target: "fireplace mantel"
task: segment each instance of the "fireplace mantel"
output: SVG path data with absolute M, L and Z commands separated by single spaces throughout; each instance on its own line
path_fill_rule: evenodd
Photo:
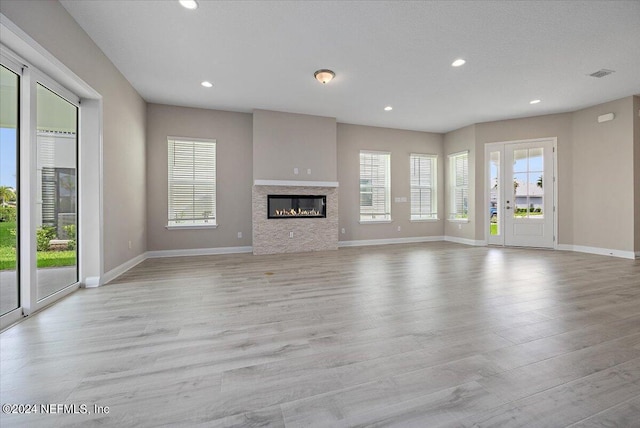
M 255 186 L 278 186 L 301 187 L 339 187 L 339 182 L 321 181 L 306 181 L 284 180 L 255 180 L 254 183 Z

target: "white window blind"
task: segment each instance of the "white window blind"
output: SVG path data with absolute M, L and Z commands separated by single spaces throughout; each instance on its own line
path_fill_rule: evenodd
M 168 226 L 175 227 L 201 225 L 216 226 L 216 140 L 187 140 L 168 138 Z
M 390 153 L 380 152 L 360 151 L 360 221 L 386 221 L 391 220 L 390 187 Z
M 451 180 L 450 195 L 451 201 L 449 218 L 452 220 L 461 220 L 468 219 L 468 186 L 469 182 L 468 161 L 468 152 L 464 152 L 451 155 L 449 155 Z
M 437 157 L 432 155 L 418 154 L 410 154 L 410 183 L 411 205 L 411 220 L 416 220 L 437 219 L 436 171 L 437 165 Z

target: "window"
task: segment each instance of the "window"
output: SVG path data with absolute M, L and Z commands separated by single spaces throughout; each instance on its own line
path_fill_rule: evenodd
M 42 173 L 41 187 L 42 199 L 42 224 L 48 226 L 54 226 L 60 235 L 64 227 L 70 224 L 75 224 L 76 202 L 76 170 L 69 168 L 55 168 L 42 166 Z
M 382 152 L 360 151 L 360 221 L 368 222 L 383 221 L 391 221 L 390 202 L 390 153 Z
M 450 169 L 450 181 L 451 179 L 450 196 L 451 200 L 449 220 L 467 220 L 468 218 L 468 157 L 468 152 L 464 152 L 449 155 Z
M 168 138 L 168 227 L 216 226 L 216 140 L 201 140 Z
M 411 202 L 411 220 L 420 220 L 437 219 L 436 173 L 437 163 L 437 157 L 432 155 L 418 154 L 410 154 L 410 188 Z

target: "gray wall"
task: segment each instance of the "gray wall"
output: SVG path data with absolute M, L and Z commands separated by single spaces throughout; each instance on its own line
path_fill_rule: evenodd
M 635 196 L 634 198 L 635 202 L 634 206 L 635 214 L 634 212 L 635 222 L 634 228 L 635 232 L 635 251 L 637 256 L 640 256 L 640 96 L 634 96 L 633 116 L 634 124 L 634 190 Z
M 254 180 L 262 179 L 275 180 L 332 181 L 336 181 L 337 176 L 336 157 L 336 122 L 334 118 L 260 110 L 255 110 L 253 114 L 253 174 Z M 299 174 L 294 174 L 294 168 L 298 168 Z M 312 174 L 306 173 L 309 168 Z
M 556 137 L 558 142 L 558 194 L 559 244 L 579 245 L 630 251 L 635 234 L 630 233 L 638 222 L 633 213 L 640 199 L 633 200 L 628 196 L 639 192 L 640 185 L 633 186 L 633 179 L 639 180 L 638 167 L 633 166 L 632 100 L 638 104 L 638 97 L 620 100 L 576 112 L 477 124 L 444 135 L 337 123 L 337 180 L 340 184 L 339 201 L 339 228 L 346 231 L 338 237 L 342 241 L 439 236 L 443 235 L 478 241 L 485 241 L 486 210 L 478 209 L 484 202 L 484 187 L 474 185 L 484 181 L 484 143 Z M 306 174 L 306 161 L 300 162 L 287 154 L 288 147 L 272 150 L 264 164 L 255 158 L 257 152 L 252 149 L 252 131 L 256 125 L 255 115 L 155 105 L 149 105 L 148 112 L 148 198 L 149 250 L 235 246 L 250 245 L 251 217 L 250 213 L 252 177 L 247 172 L 257 168 L 265 179 L 281 179 L 302 180 Z M 208 234 L 166 231 L 166 135 L 183 135 L 195 137 L 231 139 L 234 151 L 228 153 L 234 167 L 231 171 L 220 169 L 218 179 L 226 184 L 234 183 L 231 193 L 241 195 L 238 203 L 232 206 L 218 200 L 221 228 Z M 359 199 L 358 154 L 361 149 L 391 151 L 392 173 L 392 224 L 359 224 Z M 395 203 L 395 197 L 409 196 L 409 168 L 408 157 L 410 153 L 428 153 L 438 155 L 439 194 L 438 201 L 439 220 L 435 222 L 410 222 L 409 217 L 409 203 Z M 448 154 L 469 149 L 470 163 L 470 223 L 447 222 Z M 311 134 L 326 118 L 261 111 L 258 115 L 277 117 L 269 122 L 273 128 L 284 122 L 288 129 L 295 123 L 297 135 Z M 611 204 L 622 206 L 613 223 L 603 226 L 611 217 L 598 208 L 601 193 L 607 193 Z M 613 122 L 597 124 L 597 115 L 613 111 L 617 116 Z M 283 134 L 281 130 L 267 132 L 268 127 L 263 127 L 261 134 L 274 138 Z M 222 217 L 236 216 L 232 230 L 221 230 L 228 224 Z M 296 120 L 298 116 L 310 123 L 308 129 Z M 331 176 L 314 177 L 318 181 L 334 181 Z M 294 176 L 292 170 L 295 162 L 300 170 L 299 176 Z M 236 231 L 243 231 L 244 240 L 237 240 Z M 617 185 L 620 190 L 613 193 L 607 188 Z M 263 138 L 263 149 L 268 149 L 267 138 Z M 585 215 L 581 204 L 589 205 Z M 596 169 L 593 162 L 601 162 Z M 287 158 L 278 160 L 280 154 Z
M 633 97 L 628 97 L 623 99 L 599 105 L 572 113 L 574 147 L 573 156 L 573 198 L 574 216 L 573 223 L 574 245 L 633 251 L 634 247 L 634 206 L 633 137 Z M 612 122 L 597 123 L 597 116 L 607 113 L 615 113 L 615 118 Z
M 148 104 L 147 109 L 147 191 L 146 195 L 148 236 L 147 247 L 148 251 L 247 246 L 251 245 L 252 228 L 251 224 L 252 172 L 252 115 L 250 114 L 152 104 Z M 216 139 L 217 171 L 217 222 L 219 226 L 215 229 L 167 230 L 168 179 L 167 172 L 167 136 Z M 243 238 L 237 238 L 237 232 L 242 232 Z
M 438 199 L 439 220 L 435 222 L 410 222 L 410 203 L 395 203 L 394 197 L 410 197 L 410 172 L 409 155 L 413 153 L 434 154 L 438 156 L 438 183 L 443 183 L 443 160 L 442 144 L 443 138 L 440 134 L 345 124 L 339 123 L 337 128 L 338 150 L 337 156 L 338 168 L 338 180 L 340 184 L 339 199 L 339 227 L 345 229 L 345 233 L 338 236 L 340 241 L 436 236 L 443 236 L 444 201 L 443 192 L 439 192 Z M 368 150 L 387 151 L 391 153 L 391 209 L 392 223 L 359 224 L 359 150 Z M 401 226 L 401 232 L 396 229 Z
M 145 133 L 145 102 L 116 68 L 61 5 L 56 1 L 21 1 L 3 0 L 0 4 L 0 11 L 72 71 L 103 96 L 103 188 L 104 270 L 108 271 L 146 251 L 146 209 L 145 202 L 146 180 Z M 85 168 L 98 168 L 98 165 L 85 165 Z M 131 240 L 132 248 L 127 244 Z
M 639 247 L 638 216 L 640 202 L 639 167 L 640 150 L 634 148 L 634 127 L 638 128 L 637 108 L 638 97 L 629 97 L 574 112 L 478 124 L 447 133 L 444 137 L 444 154 L 470 149 L 470 174 L 474 183 L 483 183 L 485 171 L 484 147 L 486 143 L 511 141 L 553 137 L 557 137 L 558 191 L 558 244 L 592 247 L 625 251 L 633 251 Z M 486 226 L 486 210 L 480 209 L 484 203 L 484 187 L 470 183 L 470 224 L 462 224 L 462 230 L 458 229 L 456 223 L 445 222 L 445 235 L 483 241 L 487 239 Z M 614 113 L 616 117 L 612 122 L 598 123 L 597 116 L 606 113 Z M 448 175 L 446 175 L 444 190 L 448 189 Z

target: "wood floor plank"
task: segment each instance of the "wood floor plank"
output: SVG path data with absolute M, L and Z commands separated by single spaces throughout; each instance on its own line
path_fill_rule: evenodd
M 639 357 L 638 351 L 619 342 L 615 344 L 607 343 L 572 352 L 517 368 L 509 371 L 496 374 L 478 381 L 481 385 L 498 396 L 514 400 L 535 394 L 594 373 Z
M 640 396 L 636 396 L 627 401 L 602 411 L 570 426 L 572 428 L 600 428 L 604 427 L 611 428 L 619 428 L 636 427 L 640 426 L 639 418 L 640 412 Z

